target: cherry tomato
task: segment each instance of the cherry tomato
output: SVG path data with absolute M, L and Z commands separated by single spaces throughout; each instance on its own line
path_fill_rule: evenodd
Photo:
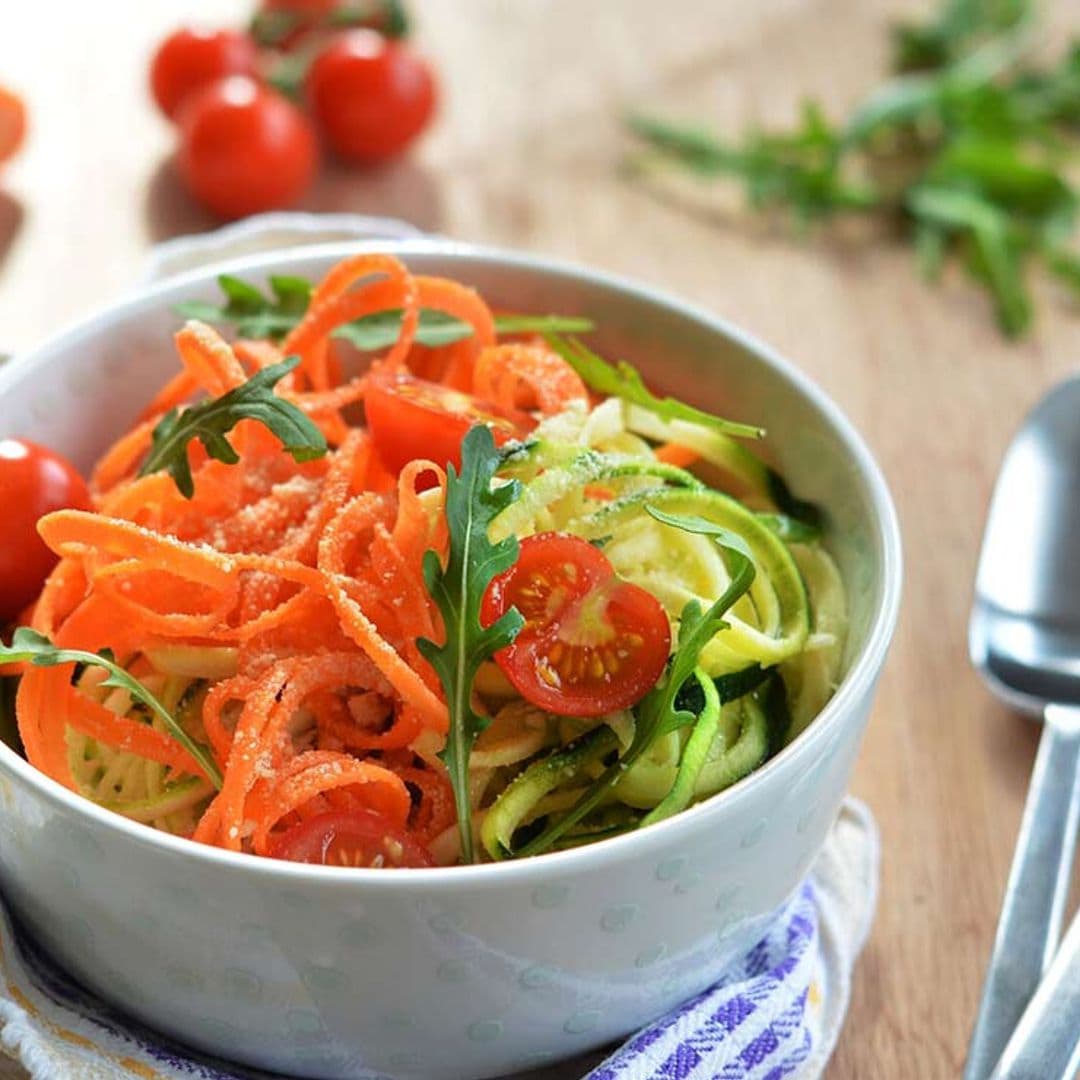
M 424 845 L 388 823 L 382 816 L 369 810 L 358 809 L 350 811 L 333 811 L 311 817 L 288 829 L 274 840 L 269 851 L 271 857 L 292 861 L 327 866 L 357 867 L 412 868 L 435 866 L 434 860 Z
M 388 40 L 374 30 L 358 29 L 340 35 L 316 59 L 307 76 L 307 91 L 318 125 L 332 149 L 343 159 L 362 162 L 375 162 L 398 156 L 426 127 L 434 110 L 436 94 L 435 83 L 429 64 L 405 43 Z
M 65 508 L 89 509 L 90 499 L 86 484 L 72 465 L 60 455 L 25 439 L 0 438 L 0 504 L 4 509 L 4 538 L 0 546 L 0 621 L 12 621 L 38 594 L 58 558 L 46 546 L 38 534 L 36 527 L 39 518 L 48 513 Z
M 25 136 L 26 126 L 26 111 L 22 100 L 14 93 L 0 86 L 0 162 L 7 160 L 17 152 Z
M 228 75 L 255 75 L 257 68 L 257 52 L 255 44 L 248 35 L 234 30 L 208 31 L 187 27 L 176 31 L 163 41 L 153 58 L 150 76 L 153 95 L 161 111 L 171 119 L 176 120 L 183 104 L 196 91 Z
M 181 112 L 181 144 L 178 159 L 180 173 L 191 192 L 213 212 L 228 219 L 292 205 L 303 195 L 314 175 L 317 163 L 316 141 L 306 117 L 285 97 L 245 76 L 230 76 L 197 92 Z
M 460 469 L 460 446 L 464 436 L 475 424 L 484 424 L 490 428 L 497 445 L 522 437 L 535 426 L 535 421 L 527 414 L 509 410 L 459 391 L 417 378 L 407 373 L 375 369 L 369 376 L 364 398 L 367 423 L 380 458 L 387 469 L 398 472 L 411 461 L 418 458 L 430 459 L 440 465 L 451 463 Z
M 513 605 L 526 620 L 514 643 L 494 654 L 497 662 L 522 697 L 545 710 L 562 715 L 595 717 L 634 704 L 657 682 L 667 663 L 671 642 L 669 621 L 662 606 L 648 591 L 617 577 L 604 554 L 582 538 L 560 533 L 542 533 L 522 539 L 517 563 L 493 580 L 484 598 L 480 621 L 487 627 Z

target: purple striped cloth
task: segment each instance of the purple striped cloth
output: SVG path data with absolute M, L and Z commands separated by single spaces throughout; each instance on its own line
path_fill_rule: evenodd
M 816 1018 L 809 999 L 814 981 L 819 931 L 815 887 L 808 880 L 781 912 L 766 937 L 740 959 L 718 984 L 685 1003 L 682 1007 L 640 1032 L 587 1077 L 591 1080 L 742 1080 L 774 1080 L 795 1075 L 806 1063 L 814 1047 Z

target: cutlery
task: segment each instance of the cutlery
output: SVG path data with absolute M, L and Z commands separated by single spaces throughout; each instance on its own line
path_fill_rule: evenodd
M 1051 966 L 1008 1043 L 990 1080 L 1070 1080 L 1080 1072 L 1080 916 L 1074 916 L 1068 932 Z
M 1080 812 L 1077 778 L 1080 755 L 1080 376 L 1053 389 L 1033 410 L 1008 449 L 992 499 L 978 570 L 969 633 L 970 659 L 997 696 L 1026 711 L 1043 715 L 1043 728 L 964 1076 L 965 1080 L 987 1080 L 1052 959 L 1059 938 Z M 1058 1073 L 1041 1072 L 1038 1080 L 1056 1080 Z

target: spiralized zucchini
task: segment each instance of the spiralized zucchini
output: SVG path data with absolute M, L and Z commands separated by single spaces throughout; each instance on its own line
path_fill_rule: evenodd
M 681 421 L 663 421 L 650 413 L 611 398 L 591 411 L 570 410 L 543 422 L 530 443 L 509 456 L 504 474 L 523 482 L 521 496 L 493 523 L 491 539 L 555 530 L 580 536 L 600 546 L 618 575 L 653 593 L 670 616 L 674 641 L 687 602 L 710 606 L 729 586 L 733 574 L 722 549 L 707 536 L 674 527 L 652 518 L 645 507 L 704 519 L 739 535 L 757 570 L 752 586 L 727 614 L 726 624 L 702 650 L 690 695 L 695 722 L 661 735 L 618 781 L 593 812 L 562 839 L 561 847 L 661 820 L 740 781 L 804 728 L 831 696 L 840 674 L 847 623 L 846 598 L 837 566 L 822 545 L 814 511 L 791 496 L 780 477 L 730 437 Z M 555 820 L 575 804 L 592 780 L 625 751 L 633 736 L 633 717 L 548 724 L 544 740 L 538 719 L 520 702 L 502 706 L 491 729 L 493 745 L 536 750 L 496 769 L 504 772 L 502 791 L 485 810 L 480 836 L 489 858 L 505 858 L 523 845 L 543 821 Z M 732 494 L 709 487 L 689 471 L 658 461 L 653 443 L 671 441 L 692 450 L 732 484 Z M 480 738 L 472 767 L 487 768 L 495 761 Z

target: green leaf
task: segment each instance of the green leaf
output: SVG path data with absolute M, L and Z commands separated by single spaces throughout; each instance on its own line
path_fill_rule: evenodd
M 283 314 L 302 316 L 306 311 L 309 305 L 312 291 L 311 283 L 307 280 L 296 276 L 282 275 L 271 275 L 268 280 L 272 291 L 277 301 L 277 309 Z
M 75 649 L 57 648 L 47 637 L 28 627 L 19 627 L 15 632 L 10 646 L 0 643 L 0 663 L 31 663 L 36 666 L 49 667 L 67 664 L 78 664 L 100 667 L 108 673 L 100 685 L 123 689 L 161 720 L 169 735 L 186 750 L 218 790 L 222 787 L 222 776 L 208 749 L 194 741 L 172 715 L 143 684 L 118 665 L 107 649 L 97 653 Z
M 726 420 L 669 397 L 660 398 L 650 392 L 644 384 L 639 373 L 625 361 L 612 365 L 590 350 L 578 338 L 565 338 L 553 332 L 545 335 L 549 345 L 567 361 L 590 388 L 604 395 L 616 397 L 642 408 L 667 421 L 676 420 L 687 421 L 724 434 L 748 438 L 761 438 L 765 430 L 755 426 Z
M 1008 335 L 1017 335 L 1029 325 L 1031 318 L 1031 303 L 1023 277 L 1021 261 L 1009 235 L 1009 220 L 1003 212 L 983 197 L 964 191 L 926 185 L 913 189 L 908 197 L 908 206 L 915 218 L 937 224 L 967 237 L 971 241 L 972 272 L 988 286 L 994 300 L 1000 326 Z
M 452 465 L 447 468 L 446 513 L 450 544 L 445 568 L 434 551 L 428 551 L 423 562 L 426 587 L 441 612 L 445 631 L 444 645 L 424 638 L 416 642 L 423 656 L 432 664 L 444 687 L 449 715 L 449 729 L 445 748 L 440 756 L 447 767 L 454 793 L 464 862 L 474 861 L 468 770 L 469 758 L 476 739 L 491 721 L 475 712 L 472 705 L 473 684 L 479 665 L 513 641 L 525 621 L 513 607 L 487 628 L 480 624 L 480 606 L 491 579 L 515 563 L 518 553 L 518 540 L 511 536 L 492 544 L 487 534 L 492 521 L 517 498 L 521 487 L 517 482 L 493 484 L 501 459 L 489 428 L 480 424 L 469 431 L 462 442 L 462 467 L 459 475 Z
M 194 485 L 187 450 L 192 439 L 198 439 L 212 458 L 233 465 L 240 459 L 225 436 L 242 420 L 249 419 L 263 423 L 282 443 L 284 448 L 298 462 L 310 461 L 325 454 L 327 450 L 325 438 L 312 421 L 295 405 L 278 396 L 273 389 L 278 381 L 299 364 L 299 357 L 290 357 L 280 363 L 263 368 L 244 383 L 220 397 L 208 400 L 183 409 L 172 409 L 153 430 L 151 449 L 138 474 L 143 476 L 162 470 L 167 470 L 186 499 L 194 495 Z
M 894 74 L 869 92 L 844 124 L 831 125 L 817 106 L 804 106 L 801 120 L 782 131 L 756 132 L 730 142 L 693 127 L 682 127 L 647 117 L 631 117 L 629 127 L 652 148 L 648 164 L 668 163 L 706 179 L 723 175 L 741 180 L 752 208 L 785 208 L 799 224 L 847 210 L 874 210 L 884 226 L 899 222 L 916 249 L 919 268 L 927 279 L 937 280 L 948 258 L 960 258 L 974 281 L 989 293 L 1002 332 L 1015 337 L 1029 328 L 1034 315 L 1024 269 L 1032 256 L 1044 256 L 1050 271 L 1070 280 L 1066 263 L 1046 253 L 1067 249 L 1080 217 L 1080 195 L 1071 165 L 1080 126 L 1080 41 L 1071 41 L 1062 59 L 1047 65 L 1034 30 L 1040 7 L 1031 0 L 944 0 L 930 19 L 905 24 L 895 30 Z
M 260 291 L 254 286 L 235 276 L 224 274 L 219 276 L 218 281 L 228 301 L 227 310 L 238 315 L 260 312 L 266 306 L 266 300 Z
M 398 0 L 345 0 L 333 9 L 327 17 L 328 26 L 339 28 L 345 28 L 362 26 L 375 28 L 386 37 L 395 38 L 405 37 L 409 32 L 409 21 L 403 4 Z
M 651 116 L 633 115 L 627 119 L 631 131 L 646 142 L 657 156 L 649 160 L 653 165 L 666 160 L 706 178 L 723 174 L 742 179 L 750 204 L 755 207 L 781 206 L 789 208 L 801 223 L 840 211 L 864 210 L 876 204 L 878 196 L 872 185 L 846 177 L 842 168 L 843 141 L 840 132 L 832 128 L 816 103 L 806 101 L 802 108 L 801 126 L 788 133 L 777 135 L 751 131 L 738 145 L 728 144 L 698 128 L 681 126 Z
M 178 303 L 173 310 L 182 316 L 218 325 L 232 325 L 240 337 L 281 340 L 299 324 L 310 302 L 312 284 L 305 279 L 294 276 L 270 276 L 269 283 L 274 298 L 267 297 L 256 287 L 230 275 L 221 275 L 218 280 L 226 299 L 224 306 L 197 300 Z M 391 347 L 399 338 L 403 316 L 402 309 L 390 309 L 359 318 L 335 330 L 332 336 L 346 340 L 362 351 L 375 352 Z M 508 314 L 494 316 L 496 334 L 549 333 L 584 333 L 593 330 L 593 323 L 586 318 L 551 315 Z M 420 309 L 416 338 L 417 344 L 434 347 L 452 344 L 472 336 L 474 331 L 470 324 L 435 309 Z
M 813 543 L 821 538 L 821 528 L 819 524 L 810 524 L 805 520 L 787 514 L 762 512 L 756 514 L 757 519 L 768 528 L 780 539 L 787 543 Z
M 753 583 L 756 571 L 749 548 L 740 535 L 696 515 L 674 515 L 649 505 L 645 509 L 655 519 L 672 527 L 711 537 L 727 554 L 731 580 L 723 595 L 705 611 L 696 600 L 690 600 L 682 611 L 677 645 L 664 676 L 658 684 L 644 696 L 635 708 L 636 719 L 633 740 L 624 754 L 605 769 L 568 812 L 552 823 L 519 850 L 518 855 L 534 855 L 546 850 L 585 817 L 636 761 L 646 754 L 659 737 L 696 722 L 698 716 L 680 704 L 680 692 L 696 670 L 701 651 L 716 634 L 727 626 L 724 616 Z

